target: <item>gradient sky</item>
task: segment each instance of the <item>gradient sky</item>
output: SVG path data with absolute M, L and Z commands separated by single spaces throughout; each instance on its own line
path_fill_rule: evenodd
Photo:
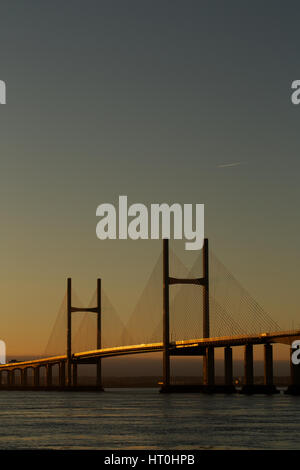
M 283 328 L 300 327 L 299 308 L 299 283 L 300 265 L 299 235 L 300 107 L 290 104 L 291 82 L 300 78 L 299 59 L 299 1 L 177 1 L 93 0 L 65 2 L 57 1 L 16 0 L 0 4 L 0 78 L 7 83 L 7 105 L 0 107 L 1 203 L 1 267 L 0 271 L 1 333 L 10 353 L 39 353 L 44 349 L 65 290 L 67 276 L 72 276 L 78 295 L 87 302 L 100 275 L 103 279 L 103 285 L 118 309 L 128 314 L 160 251 L 159 242 L 101 241 L 95 237 L 96 207 L 103 202 L 116 202 L 120 194 L 127 194 L 130 202 L 154 203 L 158 202 L 205 203 L 206 233 L 213 249 L 226 265 Z

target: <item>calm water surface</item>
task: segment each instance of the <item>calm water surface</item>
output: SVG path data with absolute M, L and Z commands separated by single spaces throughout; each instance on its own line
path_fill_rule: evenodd
M 105 393 L 13 392 L 0 391 L 0 449 L 7 449 L 155 449 L 279 449 L 299 449 L 300 415 L 300 397 L 280 395 L 272 396 L 262 396 L 181 394 L 167 395 L 159 394 L 157 389 L 109 389 Z

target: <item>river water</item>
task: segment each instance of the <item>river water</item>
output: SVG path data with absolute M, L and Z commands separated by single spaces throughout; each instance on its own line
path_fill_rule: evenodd
M 265 396 L 182 394 L 159 394 L 157 389 L 108 389 L 105 393 L 87 392 L 14 392 L 0 391 L 0 449 L 169 449 L 299 449 L 300 415 L 300 397 L 283 395 Z

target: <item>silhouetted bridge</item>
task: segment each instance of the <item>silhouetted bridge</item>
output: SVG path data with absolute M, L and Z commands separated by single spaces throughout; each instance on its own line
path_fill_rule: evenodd
M 85 308 L 72 306 L 72 300 L 71 279 L 68 279 L 67 302 L 67 351 L 66 355 L 60 355 L 21 362 L 12 362 L 0 366 L 0 388 L 5 389 L 32 390 L 102 390 L 102 378 L 101 361 L 105 358 L 159 352 L 163 352 L 163 373 L 162 392 L 197 391 L 231 393 L 236 391 L 233 382 L 233 367 L 232 348 L 238 346 L 244 346 L 244 384 L 241 392 L 248 393 L 265 393 L 269 394 L 278 392 L 273 382 L 273 350 L 271 346 L 275 343 L 290 344 L 295 340 L 300 338 L 300 330 L 265 332 L 257 334 L 210 337 L 209 332 L 209 309 L 208 242 L 206 238 L 203 250 L 203 277 L 197 278 L 180 279 L 169 276 L 169 253 L 168 240 L 164 240 L 163 259 L 163 341 L 151 343 L 105 348 L 101 348 L 101 279 L 97 280 L 97 306 Z M 170 341 L 169 326 L 169 287 L 175 284 L 191 284 L 202 286 L 204 291 L 203 300 L 203 338 L 174 341 Z M 71 318 L 73 312 L 89 312 L 97 314 L 97 349 L 72 354 L 72 327 Z M 203 356 L 203 384 L 199 386 L 192 386 L 187 384 L 183 386 L 173 385 L 170 380 L 170 360 L 171 356 Z M 78 364 L 97 364 L 97 375 L 96 387 L 78 387 Z M 253 350 L 254 345 L 264 345 L 264 385 L 254 385 L 254 373 Z M 224 385 L 215 385 L 215 373 L 214 354 L 215 348 L 224 348 Z M 291 363 L 291 383 L 287 392 L 299 394 L 300 389 L 300 366 L 296 366 Z M 58 385 L 53 385 L 52 369 L 56 364 L 59 368 L 59 378 Z M 41 385 L 40 368 L 46 368 L 45 383 Z M 28 369 L 33 369 L 33 384 L 29 384 L 28 377 Z M 16 371 L 20 371 L 21 378 L 20 383 L 16 384 Z M 6 377 L 5 383 L 3 379 L 4 373 Z

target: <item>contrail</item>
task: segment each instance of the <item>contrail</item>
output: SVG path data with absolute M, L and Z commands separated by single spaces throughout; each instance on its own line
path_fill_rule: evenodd
M 242 162 L 235 162 L 231 163 L 221 164 L 217 165 L 217 168 L 222 168 L 231 167 L 238 166 L 242 164 Z

